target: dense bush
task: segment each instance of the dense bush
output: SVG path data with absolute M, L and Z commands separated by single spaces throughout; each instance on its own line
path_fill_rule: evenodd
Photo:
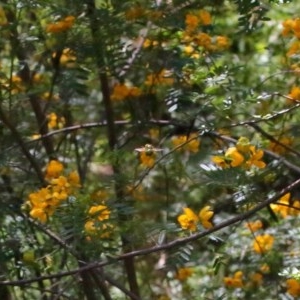
M 294 13 L 300 5 L 286 1 L 181 1 L 175 0 L 145 1 L 88 0 L 58 1 L 2 1 L 0 8 L 0 172 L 1 176 L 0 187 L 0 295 L 2 299 L 294 299 L 300 297 L 299 247 L 300 179 L 300 133 L 299 129 L 300 83 L 300 19 Z

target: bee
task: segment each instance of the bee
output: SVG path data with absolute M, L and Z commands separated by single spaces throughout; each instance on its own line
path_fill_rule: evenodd
M 146 144 L 144 147 L 136 148 L 135 147 L 135 151 L 140 152 L 145 152 L 146 155 L 149 156 L 153 155 L 153 153 L 163 151 L 163 149 L 159 148 L 155 148 L 154 146 L 150 144 Z

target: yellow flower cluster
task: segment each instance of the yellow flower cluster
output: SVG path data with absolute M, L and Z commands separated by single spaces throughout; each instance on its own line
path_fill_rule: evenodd
M 180 151 L 181 150 L 188 151 L 193 153 L 197 153 L 199 151 L 200 141 L 198 137 L 198 135 L 193 133 L 188 136 L 186 135 L 182 135 L 174 136 L 172 139 L 172 145 L 173 143 L 174 147 L 178 147 L 181 145 L 183 146 L 177 149 Z
M 299 42 L 300 34 L 300 18 L 295 18 L 297 19 L 289 19 L 285 20 L 282 24 L 283 27 L 282 34 L 283 37 L 292 37 L 293 39 L 287 52 L 287 56 L 290 57 L 295 55 L 299 55 L 300 51 L 300 40 Z
M 223 278 L 223 281 L 226 287 L 233 288 L 240 288 L 244 286 L 243 279 L 243 272 L 241 271 L 236 271 L 232 277 L 228 276 Z
M 293 279 L 295 278 L 291 278 L 286 280 L 287 292 L 287 293 L 296 298 L 298 298 L 300 295 L 300 284 L 299 280 Z
M 10 91 L 11 94 L 14 95 L 19 93 L 25 91 L 25 86 L 23 82 L 21 77 L 15 74 L 10 77 L 12 78 L 2 80 L 2 78 L 0 82 L 0 87 L 4 89 L 5 90 Z
M 300 18 L 295 18 L 297 19 L 289 19 L 285 20 L 282 24 L 283 27 L 282 34 L 285 37 L 291 35 L 293 35 L 298 38 L 300 38 Z
M 236 271 L 233 276 L 227 276 L 223 278 L 224 285 L 229 288 L 243 288 L 256 287 L 261 285 L 263 280 L 263 276 L 260 272 L 256 272 L 248 275 L 250 277 L 246 279 L 242 271 Z
M 296 86 L 293 86 L 291 89 L 289 95 L 288 93 L 288 97 L 292 98 L 293 99 L 289 101 L 300 101 L 300 87 Z
M 212 51 L 218 51 L 227 49 L 229 46 L 229 39 L 224 36 L 220 36 L 212 37 L 206 33 L 198 30 L 200 26 L 207 26 L 211 24 L 211 16 L 209 12 L 205 10 L 201 10 L 197 12 L 188 13 L 185 18 L 185 24 L 186 28 L 183 34 L 183 42 L 188 45 L 184 49 L 184 53 L 192 57 L 197 58 L 196 51 L 195 53 L 195 48 L 200 47 L 204 48 L 205 50 Z
M 179 215 L 177 219 L 182 229 L 186 230 L 195 231 L 196 231 L 198 225 L 200 221 L 200 223 L 204 228 L 208 229 L 213 227 L 211 220 L 214 214 L 214 212 L 212 211 L 210 206 L 205 206 L 204 208 L 200 210 L 199 214 L 197 215 L 189 208 L 183 208 L 184 213 L 180 215 Z
M 69 48 L 64 48 L 59 58 L 59 64 L 62 66 L 70 68 L 74 67 L 75 63 L 77 59 L 77 58 L 74 51 L 73 50 Z M 57 56 L 57 52 L 55 52 L 52 54 L 52 58 L 54 58 Z
M 150 86 L 151 87 L 157 85 L 163 85 L 168 86 L 173 84 L 174 83 L 174 79 L 172 76 L 172 75 L 171 71 L 164 69 L 159 72 L 160 73 L 154 74 L 149 74 L 146 79 L 145 84 L 146 86 Z
M 253 249 L 256 253 L 261 254 L 263 254 L 271 250 L 273 246 L 274 242 L 274 236 L 273 236 L 269 234 L 262 234 L 264 235 L 259 235 L 255 237 L 255 239 L 253 243 Z
M 110 217 L 111 212 L 106 205 L 99 204 L 101 205 L 91 206 L 88 212 L 89 218 L 89 219 L 85 224 L 85 229 L 86 233 L 90 235 L 89 237 L 92 236 L 97 236 L 101 238 L 109 238 L 114 228 L 111 224 L 107 223 L 107 221 Z
M 285 218 L 288 216 L 298 216 L 300 213 L 300 200 L 294 200 L 292 204 L 290 202 L 291 194 L 289 193 L 287 193 L 278 200 L 275 204 L 271 204 L 271 209 L 276 213 L 280 215 L 284 218 Z
M 211 24 L 211 16 L 209 12 L 205 10 L 200 10 L 200 11 L 193 13 L 191 13 L 187 14 L 185 20 L 186 30 L 190 32 L 197 30 L 198 26 L 201 25 L 206 26 Z
M 137 97 L 141 95 L 141 90 L 137 87 L 132 87 L 122 83 L 117 83 L 113 88 L 113 90 L 111 96 L 111 100 L 116 101 L 120 101 L 133 97 Z
M 63 117 L 58 117 L 56 113 L 51 113 L 47 115 L 48 123 L 48 128 L 50 129 L 63 128 L 65 124 L 65 118 Z
M 39 189 L 38 191 L 29 194 L 27 203 L 30 208 L 30 216 L 35 219 L 39 220 L 40 222 L 45 223 L 48 219 L 54 212 L 56 208 L 72 194 L 80 185 L 80 181 L 77 171 L 70 172 L 67 177 L 62 175 L 64 169 L 63 164 L 56 160 L 51 160 L 47 166 L 45 174 L 45 179 L 49 181 L 49 185 L 47 187 Z
M 212 159 L 213 162 L 222 168 L 237 167 L 243 167 L 248 169 L 252 166 L 255 166 L 259 168 L 263 168 L 267 165 L 261 160 L 264 154 L 263 150 L 258 149 L 257 150 L 255 146 L 251 145 L 248 139 L 242 136 L 235 145 L 237 146 L 228 148 L 224 156 L 213 156 Z
M 68 16 L 63 19 L 54 23 L 52 23 L 48 24 L 46 28 L 46 32 L 51 33 L 59 33 L 64 32 L 72 28 L 74 24 L 75 20 L 75 17 L 73 16 Z
M 193 268 L 185 267 L 181 268 L 180 267 L 177 271 L 176 275 L 176 279 L 178 279 L 180 281 L 184 281 L 188 279 L 194 272 Z
M 273 152 L 277 153 L 281 155 L 285 153 L 286 153 L 287 149 L 277 143 L 274 142 L 270 142 L 269 147 L 269 149 Z M 293 138 L 287 136 L 283 136 L 279 138 L 278 137 L 278 141 L 282 144 L 289 147 L 293 145 Z M 300 98 L 300 93 L 299 94 L 299 100 Z M 300 88 L 299 91 L 300 92 Z
M 261 229 L 263 229 L 263 224 L 261 220 L 257 220 L 253 222 L 247 222 L 246 227 L 247 225 L 247 227 L 251 232 L 255 232 Z

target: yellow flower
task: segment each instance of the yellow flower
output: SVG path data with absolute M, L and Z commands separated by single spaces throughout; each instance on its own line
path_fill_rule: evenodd
M 185 268 L 179 268 L 177 271 L 176 275 L 176 279 L 181 280 L 179 281 L 184 281 L 190 277 L 194 272 L 193 268 L 183 267 Z
M 114 226 L 110 224 L 96 224 L 96 221 L 90 220 L 85 223 L 84 228 L 87 234 L 92 235 L 93 237 L 108 238 L 110 237 L 114 228 Z
M 280 145 L 274 142 L 271 142 L 269 146 L 269 149 L 274 152 L 279 154 L 283 154 L 286 153 L 287 149 Z M 280 143 L 286 146 L 292 146 L 293 142 L 293 138 L 286 136 L 282 136 L 284 137 L 280 137 L 278 140 Z M 300 87 L 299 89 L 299 99 L 300 97 Z
M 229 43 L 229 39 L 227 37 L 223 36 L 217 36 L 216 39 L 216 45 L 218 50 L 224 50 L 228 48 L 230 44 Z
M 300 295 L 300 282 L 297 280 L 293 278 L 291 278 L 286 280 L 287 289 L 287 293 L 294 297 L 299 297 Z
M 74 51 L 73 50 L 69 48 L 65 48 L 62 52 L 59 58 L 59 61 L 60 65 L 70 68 L 74 67 L 75 63 L 77 59 L 77 58 Z M 56 58 L 56 57 L 58 54 L 59 53 L 55 52 L 52 54 L 52 58 Z
M 95 229 L 96 231 L 95 222 L 91 220 L 89 220 L 85 223 L 84 228 L 85 226 L 85 231 L 90 234 L 93 233 L 94 233 Z
M 195 50 L 193 46 L 189 45 L 188 45 L 183 48 L 183 52 L 187 55 L 192 55 L 190 54 L 194 53 Z
M 251 277 L 251 282 L 254 284 L 252 285 L 259 286 L 262 284 L 263 279 L 263 275 L 260 273 L 256 272 L 252 274 Z
M 51 180 L 51 185 L 53 185 L 54 187 L 54 185 L 59 187 L 60 189 L 64 188 L 65 189 L 69 187 L 70 185 L 66 177 L 64 176 L 60 176 Z
M 193 31 L 198 27 L 199 23 L 199 18 L 196 16 L 192 14 L 187 14 L 185 18 L 186 30 L 189 31 Z
M 25 87 L 24 85 L 21 77 L 17 75 L 12 75 L 11 80 L 11 86 L 8 85 L 10 90 L 12 94 L 16 94 L 25 91 Z M 6 87 L 6 84 L 5 85 Z
M 263 228 L 263 224 L 261 220 L 257 220 L 253 222 L 247 222 L 246 226 L 248 227 L 251 232 L 255 232 Z
M 49 199 L 50 201 L 52 197 L 52 196 L 50 192 L 49 187 L 45 188 L 42 188 L 35 192 L 29 194 L 29 200 L 31 207 L 35 208 L 36 207 L 43 208 L 43 209 L 47 207 Z
M 298 216 L 300 213 L 300 202 L 299 200 L 295 200 L 294 202 L 293 200 L 292 207 L 290 207 L 289 212 L 290 215 L 293 216 Z
M 122 83 L 118 83 L 114 86 L 113 91 L 111 96 L 111 100 L 116 101 L 121 101 L 128 97 L 137 97 L 141 95 L 141 91 L 139 88 L 135 87 L 129 87 L 126 85 Z
M 225 153 L 225 157 L 230 161 L 230 165 L 233 167 L 237 167 L 241 165 L 244 161 L 244 156 L 238 151 L 236 147 L 230 147 Z
M 96 205 L 98 206 L 93 206 L 89 208 L 88 214 L 89 214 L 91 219 L 90 219 L 85 223 L 84 227 L 86 232 L 94 236 L 98 236 L 101 238 L 109 238 L 111 235 L 114 228 L 114 226 L 110 224 L 106 223 L 98 223 L 107 220 L 111 217 L 110 216 L 111 212 L 106 205 Z
M 197 137 L 199 136 L 196 134 L 190 134 L 189 136 L 185 135 L 181 135 L 175 136 L 172 138 L 172 142 L 175 148 L 181 145 L 183 146 L 177 150 L 182 150 L 189 151 L 193 153 L 197 153 L 199 151 L 200 141 Z
M 292 205 L 290 202 L 290 199 L 291 195 L 289 192 L 282 197 L 274 204 L 271 204 L 271 207 L 274 212 L 279 214 L 284 218 L 286 218 L 288 216 L 296 216 L 300 214 L 300 201 L 298 200 L 293 201 Z
M 159 42 L 155 40 L 151 40 L 147 38 L 147 40 L 146 38 L 143 44 L 143 48 L 154 47 L 159 45 Z
M 46 32 L 51 33 L 59 33 L 64 32 L 72 28 L 74 24 L 75 20 L 75 17 L 73 16 L 68 16 L 64 18 L 64 19 L 54 23 L 48 24 L 46 28 Z
M 56 113 L 55 114 L 54 112 L 47 115 L 48 123 L 48 128 L 51 129 L 58 128 L 62 128 L 64 126 L 65 122 L 65 121 L 64 117 L 58 117 Z
M 265 162 L 261 161 L 262 158 L 264 154 L 263 150 L 256 150 L 256 147 L 254 146 L 250 146 L 250 158 L 247 160 L 246 165 L 248 167 L 253 166 L 253 165 L 259 168 L 265 168 L 266 164 Z
M 243 287 L 243 278 L 242 280 L 243 275 L 242 271 L 238 271 L 234 273 L 233 277 L 225 277 L 224 276 L 223 281 L 225 285 L 226 286 L 232 288 L 239 288 Z
M 58 94 L 54 94 L 53 96 L 52 94 L 52 97 L 49 92 L 46 92 L 42 94 L 41 97 L 42 100 L 51 101 L 59 101 L 59 99 L 60 99 Z M 49 97 L 51 96 L 51 98 Z
M 197 224 L 199 220 L 198 216 L 189 208 L 183 208 L 184 214 L 181 214 L 177 219 L 180 224 L 180 225 L 182 228 L 183 229 L 187 229 L 191 231 L 196 231 Z
M 92 200 L 99 203 L 104 202 L 108 199 L 109 195 L 107 191 L 103 189 L 99 189 L 101 190 L 97 190 L 93 192 L 90 196 Z
M 151 153 L 150 155 L 144 151 L 143 151 L 141 152 L 140 153 L 140 157 L 139 155 L 140 159 L 141 165 L 146 167 L 151 168 L 154 166 L 156 158 L 156 156 L 155 152 Z
M 297 41 L 294 41 L 291 45 L 287 53 L 287 56 L 292 56 L 296 54 L 300 51 L 300 43 L 297 39 Z
M 61 65 L 69 67 L 73 66 L 73 64 L 77 59 L 77 58 L 74 51 L 69 48 L 65 48 L 62 53 L 61 57 L 60 58 L 60 63 Z
M 279 214 L 284 218 L 286 218 L 289 214 L 290 200 L 291 194 L 289 193 L 287 193 L 278 200 L 277 203 L 273 204 L 271 204 L 271 208 L 274 212 Z
M 206 26 L 211 24 L 211 16 L 209 12 L 205 10 L 200 10 L 199 12 L 199 16 L 200 22 L 201 24 Z
M 288 93 L 288 97 L 292 98 L 292 100 L 299 101 L 300 101 L 300 87 L 294 86 L 293 86 L 289 94 Z
M 285 36 L 289 35 L 292 31 L 294 23 L 294 20 L 290 19 L 289 19 L 287 20 L 286 20 L 283 22 L 282 23 L 283 28 L 282 33 L 283 36 Z
M 164 69 L 157 74 L 152 74 L 148 75 L 146 80 L 145 83 L 146 86 L 161 85 L 172 85 L 174 82 L 174 78 L 172 77 L 172 73 L 168 70 Z
M 229 167 L 229 163 L 226 158 L 225 156 L 212 156 L 211 160 L 217 165 L 222 168 L 227 168 Z
M 195 42 L 200 46 L 204 47 L 206 49 L 210 49 L 210 47 L 212 42 L 211 37 L 207 34 L 202 32 L 200 33 L 196 36 Z
M 98 206 L 93 206 L 89 209 L 88 214 L 92 216 L 93 217 L 97 217 L 98 220 L 101 221 L 108 219 L 109 219 L 111 213 L 107 206 L 103 205 L 96 205 Z
M 59 177 L 61 173 L 62 173 L 64 169 L 63 164 L 56 160 L 51 160 L 48 164 L 46 168 L 46 173 L 45 177 L 48 181 L 50 179 Z
M 33 208 L 30 212 L 30 216 L 35 219 L 38 219 L 41 223 L 45 223 L 46 222 L 48 217 L 46 213 L 43 209 L 39 208 Z
M 213 225 L 210 221 L 214 214 L 214 212 L 212 211 L 210 206 L 205 206 L 199 213 L 199 219 L 204 228 L 209 229 L 213 227 Z
M 69 174 L 68 178 L 68 182 L 69 182 L 71 186 L 76 187 L 80 187 L 80 179 L 79 175 L 77 171 L 73 171 Z
M 293 32 L 296 37 L 299 38 L 300 38 L 300 19 L 298 18 L 296 19 L 295 19 L 292 25 Z
M 256 253 L 261 254 L 265 253 L 271 250 L 273 246 L 274 242 L 274 238 L 272 235 L 268 234 L 263 234 L 265 235 L 260 235 L 255 237 L 255 239 L 253 243 L 253 248 Z
M 129 88 L 124 84 L 117 83 L 114 87 L 113 90 L 111 97 L 112 100 L 115 101 L 120 101 L 125 99 L 129 94 Z

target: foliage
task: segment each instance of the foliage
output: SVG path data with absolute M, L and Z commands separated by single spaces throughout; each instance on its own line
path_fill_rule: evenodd
M 300 41 L 300 18 L 290 16 L 300 6 L 294 1 L 186 1 L 168 0 L 152 1 L 78 0 L 68 1 L 1 1 L 0 10 L 0 209 L 0 299 L 229 299 L 296 299 L 300 297 L 299 224 L 300 201 L 298 189 L 300 185 L 299 147 L 300 93 L 299 72 Z

